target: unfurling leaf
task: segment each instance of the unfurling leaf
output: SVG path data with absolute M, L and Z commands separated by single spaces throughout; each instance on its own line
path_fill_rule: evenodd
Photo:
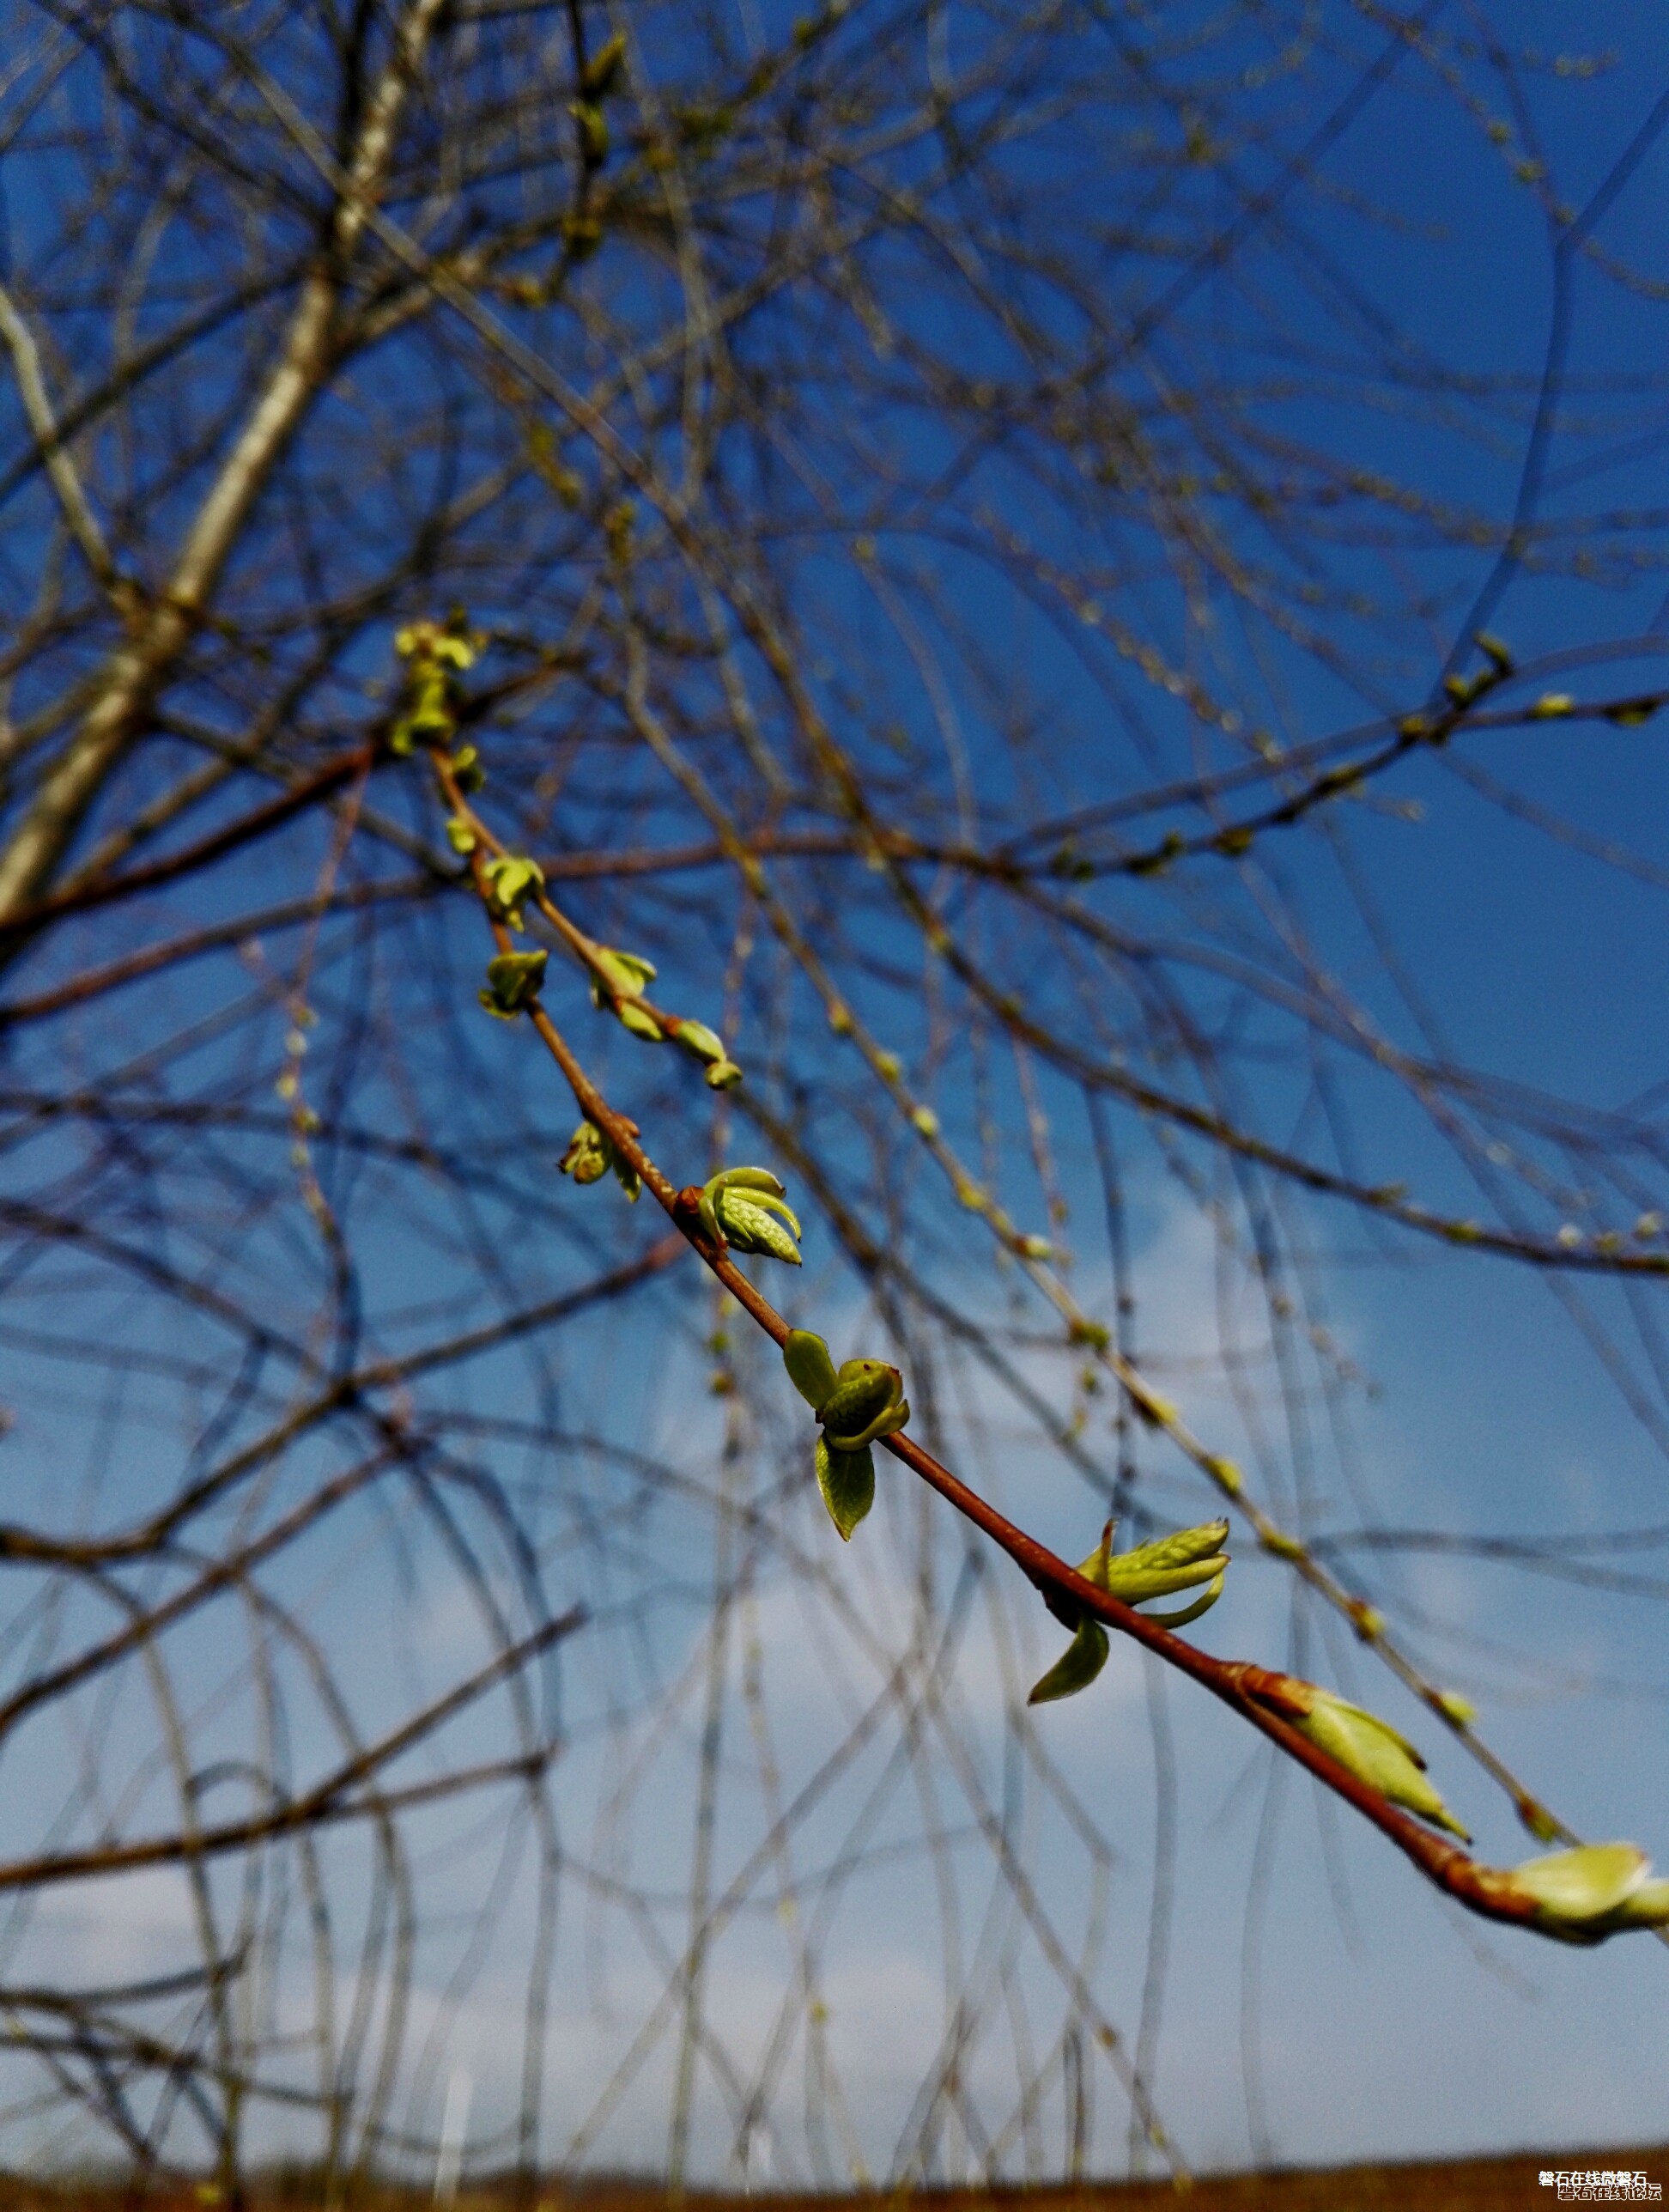
M 525 856 L 505 854 L 489 860 L 482 871 L 495 912 L 515 931 L 523 929 L 522 902 L 531 890 L 542 889 L 545 879 L 538 865 Z
M 801 1233 L 798 1220 L 785 1202 L 782 1184 L 767 1170 L 746 1167 L 721 1170 L 703 1188 L 699 1205 L 699 1218 L 712 1241 L 726 1243 L 737 1250 L 760 1253 L 796 1266 L 801 1263 L 797 1241 Z
M 1277 1705 L 1299 1732 L 1383 1797 L 1469 1842 L 1470 1838 L 1424 1774 L 1425 1761 L 1417 1750 L 1395 1730 L 1376 1717 L 1319 1686 L 1284 1677 L 1288 1700 Z
M 1029 1705 L 1054 1701 L 1073 1695 L 1092 1683 L 1107 1662 L 1110 1644 L 1106 1630 L 1094 1618 L 1086 1615 L 1080 1622 L 1071 1644 L 1059 1660 L 1035 1684 L 1028 1698 Z
M 489 1012 L 500 1018 L 511 1019 L 537 1000 L 549 956 L 543 949 L 527 952 L 500 955 L 487 964 L 487 986 L 479 994 L 480 1002 Z
M 1078 1567 L 1083 1576 L 1132 1606 L 1215 1581 L 1220 1583 L 1229 1560 L 1221 1549 L 1229 1532 L 1227 1519 L 1221 1519 L 1141 1545 L 1123 1554 L 1113 1555 L 1108 1549 L 1099 1549 Z
M 1164 1628 L 1172 1630 L 1189 1625 L 1211 1608 L 1222 1593 L 1225 1579 L 1227 1562 L 1225 1559 L 1209 1585 L 1195 1601 L 1172 1612 L 1146 1613 L 1143 1616 Z
M 795 1389 L 817 1413 L 834 1394 L 838 1377 L 825 1340 L 811 1331 L 795 1330 L 791 1332 L 782 1348 L 784 1364 Z
M 773 1257 L 787 1264 L 798 1266 L 802 1262 L 796 1240 L 798 1231 L 798 1219 L 786 1207 L 778 1207 L 785 1218 L 780 1222 L 764 1204 L 755 1204 L 738 1194 L 728 1194 L 719 1207 L 719 1218 L 726 1241 L 733 1249 Z
M 1650 1863 L 1644 1853 L 1629 1843 L 1582 1846 L 1536 1858 L 1497 1875 L 1497 1884 L 1514 1897 L 1536 1906 L 1532 1924 L 1541 1932 L 1567 1942 L 1591 1945 L 1617 1931 L 1669 1925 L 1669 1881 L 1650 1879 Z
M 560 1172 L 572 1176 L 577 1185 L 587 1186 L 601 1179 L 610 1168 L 611 1149 L 603 1132 L 588 1120 L 582 1121 L 575 1131 L 559 1164 Z
M 646 1042 L 660 1042 L 665 1034 L 658 1020 L 637 1002 L 646 984 L 654 979 L 658 972 L 655 965 L 641 957 L 609 947 L 597 947 L 594 967 L 602 972 L 592 974 L 590 990 L 593 1005 L 602 1009 L 606 1003 L 629 1033 Z
M 1208 1611 L 1223 1592 L 1229 1558 L 1221 1549 L 1229 1530 L 1227 1520 L 1219 1520 L 1148 1542 L 1119 1556 L 1111 1550 L 1114 1523 L 1108 1520 L 1096 1550 L 1077 1565 L 1079 1575 L 1132 1606 L 1205 1583 L 1198 1598 L 1175 1611 L 1144 1616 L 1167 1630 L 1186 1626 Z M 1053 1615 L 1076 1632 L 1074 1645 L 1032 1693 L 1030 1702 L 1040 1703 L 1070 1695 L 1095 1679 L 1106 1653 L 1105 1632 L 1091 1615 L 1080 1613 L 1075 1602 L 1065 1593 L 1045 1590 L 1045 1602 Z M 1102 1656 L 1090 1667 L 1086 1655 L 1099 1637 Z
M 872 1507 L 875 1486 L 874 1459 L 867 1447 L 852 1452 L 833 1447 L 821 1436 L 816 1445 L 816 1470 L 820 1490 L 833 1523 L 842 1540 L 847 1541 Z
M 618 1151 L 605 1131 L 588 1120 L 579 1124 L 559 1164 L 561 1173 L 571 1175 L 577 1184 L 590 1185 L 611 1169 L 629 1201 L 635 1203 L 642 1188 L 638 1172 Z M 634 1138 L 638 1133 L 637 1124 L 622 1116 L 621 1126 Z

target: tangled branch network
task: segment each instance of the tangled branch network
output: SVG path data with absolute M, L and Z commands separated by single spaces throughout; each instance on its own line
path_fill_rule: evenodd
M 1227 1916 L 1193 1856 L 1253 1792 L 1235 2027 L 1251 2151 L 1275 2140 L 1261 2050 L 1281 1777 L 1306 1773 L 1338 1911 L 1457 1905 L 1485 1960 L 1669 1928 L 1669 1882 L 1597 1821 L 1595 1774 L 1526 1701 L 1658 1696 L 1576 1608 L 1662 1601 L 1646 1490 L 1669 1446 L 1669 1139 L 1623 970 L 1661 922 L 1663 274 L 1635 226 L 1669 110 L 1636 59 L 1527 52 L 1508 6 L 757 4 L 409 0 L 352 8 L 3 2 L 0 291 L 0 2159 L 249 2194 L 276 2161 L 306 2163 L 332 2203 L 369 2179 L 638 2166 L 762 2187 L 1186 2169 L 1195 2121 L 1163 2094 L 1167 1993 Z M 1604 1463 L 1579 1505 L 1520 1497 L 1460 1413 L 1487 1337 L 1597 1376 L 1650 1478 Z M 1430 1486 L 1369 1427 L 1375 1321 L 1393 1307 L 1434 1338 L 1413 1396 L 1441 1441 Z M 1559 949 L 1602 912 L 1617 927 L 1562 1042 Z M 1487 277 L 1535 333 L 1516 353 L 1467 319 Z

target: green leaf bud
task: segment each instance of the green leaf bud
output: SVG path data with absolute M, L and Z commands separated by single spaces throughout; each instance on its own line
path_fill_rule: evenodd
M 799 1222 L 783 1200 L 783 1187 L 774 1175 L 763 1169 L 745 1167 L 722 1170 L 705 1185 L 698 1207 L 702 1227 L 715 1242 L 724 1241 L 737 1250 L 760 1253 L 794 1265 L 801 1264 L 797 1242 L 801 1233 Z
M 817 1481 L 829 1516 L 842 1540 L 849 1540 L 853 1531 L 871 1509 L 874 1497 L 875 1476 L 872 1455 L 867 1448 L 847 1451 L 831 1445 L 823 1437 L 816 1442 L 815 1462 Z
M 476 832 L 465 818 L 457 814 L 446 817 L 445 829 L 448 843 L 453 851 L 462 856 L 467 856 L 475 851 L 479 842 Z
M 1532 1925 L 1540 1932 L 1571 1943 L 1593 1944 L 1616 1932 L 1669 1925 L 1669 1881 L 1650 1879 L 1650 1865 L 1646 1855 L 1631 1844 L 1618 1842 L 1577 1847 L 1531 1860 L 1497 1876 L 1497 1884 L 1513 1897 L 1535 1906 Z
M 743 1081 L 743 1071 L 739 1065 L 726 1058 L 721 1060 L 707 1068 L 704 1079 L 708 1087 L 717 1091 L 727 1090 L 735 1086 Z
M 619 1020 L 628 1033 L 642 1041 L 657 1043 L 664 1040 L 664 1032 L 656 1018 L 640 1004 L 628 1000 L 620 1005 L 616 1011 Z
M 500 955 L 487 964 L 487 985 L 479 994 L 481 1004 L 489 1012 L 501 1018 L 511 1018 L 535 1003 L 543 981 L 549 956 L 543 950 Z
M 537 863 L 523 855 L 500 855 L 487 863 L 482 872 L 495 911 L 518 932 L 524 927 L 521 904 L 530 890 L 543 888 L 543 873 Z
M 658 973 L 654 964 L 640 956 L 605 946 L 595 947 L 595 964 L 609 989 L 618 996 L 630 998 L 640 995 L 646 983 L 653 981 Z M 604 981 L 594 974 L 590 986 L 593 1004 L 600 1007 L 604 1001 Z
M 584 1187 L 596 1182 L 608 1171 L 611 1150 L 603 1132 L 587 1119 L 577 1127 L 559 1164 L 560 1171 L 573 1177 L 576 1183 Z
M 1078 1572 L 1131 1605 L 1211 1582 L 1228 1563 L 1221 1550 L 1229 1533 L 1229 1522 L 1220 1519 L 1143 1544 L 1125 1553 L 1114 1556 L 1104 1546 L 1080 1565 Z
M 1469 1842 L 1470 1838 L 1451 1814 L 1434 1786 L 1425 1778 L 1423 1758 L 1409 1741 L 1378 1717 L 1316 1686 L 1294 1682 L 1289 1678 L 1292 1690 L 1307 1693 L 1311 1703 L 1308 1713 L 1290 1717 L 1297 1730 L 1355 1776 L 1391 1802 Z
M 588 1120 L 579 1124 L 559 1164 L 561 1172 L 571 1175 L 577 1184 L 588 1185 L 599 1180 L 611 1169 L 629 1201 L 635 1203 L 642 1187 L 637 1170 L 618 1152 L 605 1132 Z M 622 1126 L 635 1137 L 638 1125 L 622 1118 Z
M 781 1350 L 785 1367 L 796 1389 L 816 1413 L 820 1412 L 835 1394 L 838 1377 L 825 1340 L 812 1331 L 792 1330 Z
M 452 756 L 450 765 L 454 780 L 462 792 L 470 794 L 480 790 L 486 783 L 486 775 L 475 746 L 465 744 Z
M 1081 1620 L 1067 1651 L 1030 1690 L 1027 1704 L 1033 1705 L 1055 1701 L 1075 1694 L 1093 1682 L 1105 1666 L 1110 1648 L 1108 1635 L 1101 1623 L 1088 1615 Z
M 872 1440 L 867 1432 L 871 1423 L 900 1404 L 902 1394 L 901 1376 L 896 1368 L 879 1360 L 860 1358 L 846 1361 L 839 1370 L 835 1389 L 818 1412 L 832 1440 L 841 1448 L 856 1449 L 859 1443 Z
M 685 1019 L 674 1024 L 671 1032 L 677 1042 L 698 1060 L 708 1065 L 722 1062 L 726 1056 L 723 1041 L 713 1030 L 699 1022 Z

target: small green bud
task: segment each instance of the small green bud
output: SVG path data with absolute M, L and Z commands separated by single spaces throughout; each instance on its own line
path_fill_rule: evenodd
M 543 981 L 549 955 L 543 950 L 501 955 L 488 963 L 487 985 L 479 994 L 480 1002 L 489 1012 L 501 1018 L 511 1018 L 535 1003 Z
M 831 1445 L 824 1437 L 819 1437 L 816 1448 L 815 1463 L 817 1480 L 827 1509 L 841 1540 L 849 1540 L 854 1529 L 871 1510 L 874 1499 L 875 1475 L 872 1455 L 866 1447 L 850 1451 Z
M 665 1034 L 658 1019 L 637 1002 L 646 984 L 658 973 L 653 963 L 639 956 L 608 947 L 595 948 L 595 966 L 602 975 L 593 972 L 589 984 L 592 1005 L 614 1012 L 628 1033 L 646 1042 L 661 1042 Z
M 604 1131 L 586 1119 L 578 1126 L 559 1164 L 561 1172 L 572 1176 L 576 1184 L 585 1186 L 594 1183 L 611 1169 L 630 1202 L 635 1202 L 640 1192 L 641 1182 L 635 1170 L 619 1154 Z M 626 1120 L 622 1125 L 635 1137 L 637 1124 Z
M 781 1350 L 785 1367 L 795 1388 L 816 1413 L 819 1413 L 835 1394 L 838 1379 L 826 1342 L 813 1331 L 792 1330 Z
M 1300 1540 L 1273 1528 L 1259 1532 L 1259 1541 L 1261 1548 L 1276 1557 L 1293 1562 L 1302 1561 L 1307 1555 L 1305 1547 Z
M 1242 1474 L 1235 1462 L 1223 1455 L 1209 1455 L 1204 1462 L 1205 1469 L 1223 1490 L 1232 1497 L 1239 1497 L 1243 1491 L 1244 1484 Z
M 590 987 L 593 1004 L 600 1008 L 604 1003 L 604 986 L 616 996 L 630 999 L 640 995 L 645 985 L 654 980 L 658 972 L 654 964 L 640 956 L 605 946 L 595 947 L 595 963 L 601 975 L 593 975 Z
M 677 1042 L 698 1060 L 709 1066 L 724 1061 L 726 1056 L 723 1042 L 713 1030 L 701 1023 L 685 1019 L 674 1024 L 671 1032 Z
M 1494 673 L 1501 678 L 1512 674 L 1514 664 L 1510 648 L 1502 640 L 1490 633 L 1484 632 L 1477 634 L 1474 642 L 1491 664 Z
M 643 1041 L 656 1043 L 663 1042 L 664 1033 L 658 1022 L 644 1006 L 631 1000 L 622 1002 L 616 1010 L 618 1018 L 628 1032 Z
M 925 1137 L 931 1139 L 938 1135 L 940 1126 L 938 1116 L 931 1107 L 921 1105 L 913 1109 L 910 1117 L 914 1127 Z
M 453 851 L 462 856 L 467 856 L 476 850 L 478 842 L 476 832 L 462 816 L 452 815 L 446 817 L 445 828 L 448 843 Z
M 1669 1923 L 1669 1881 L 1649 1880 L 1650 1864 L 1645 1854 L 1629 1843 L 1612 1843 L 1575 1848 L 1528 1861 L 1500 1877 L 1511 1894 L 1536 1905 L 1533 1924 L 1543 1933 L 1575 1943 L 1593 1943 L 1624 1929 L 1654 1927 Z
M 1321 1688 L 1286 1678 L 1289 1690 L 1310 1705 L 1307 1713 L 1289 1715 L 1298 1731 L 1383 1797 L 1469 1842 L 1467 1833 L 1454 1819 L 1433 1785 L 1425 1778 L 1423 1758 L 1408 1741 L 1376 1717 Z
M 1575 702 L 1572 696 L 1566 693 L 1551 692 L 1543 695 L 1526 709 L 1527 718 L 1536 720 L 1564 718 L 1574 713 Z
M 600 1180 L 609 1170 L 609 1149 L 600 1130 L 588 1121 L 580 1124 L 559 1164 L 561 1172 L 572 1176 L 576 1184 L 584 1187 Z
M 740 1066 L 728 1059 L 722 1059 L 707 1069 L 704 1079 L 708 1087 L 717 1091 L 727 1090 L 735 1086 L 743 1081 L 743 1072 Z
M 907 1401 L 903 1399 L 901 1376 L 896 1368 L 877 1359 L 847 1360 L 839 1370 L 834 1392 L 818 1410 L 833 1448 L 850 1451 L 858 1449 L 903 1426 L 909 1415 Z
M 1029 1706 L 1054 1701 L 1076 1694 L 1094 1681 L 1104 1667 L 1110 1650 L 1108 1635 L 1100 1622 L 1087 1615 L 1080 1622 L 1069 1649 L 1032 1688 L 1027 1699 Z
M 1053 1256 L 1053 1247 L 1049 1239 L 1036 1234 L 1027 1234 L 1020 1237 L 1017 1241 L 1018 1250 L 1024 1258 L 1039 1263 L 1049 1261 Z
M 489 860 L 482 872 L 495 910 L 516 931 L 523 930 L 522 902 L 530 890 L 543 888 L 543 873 L 537 863 L 524 856 L 506 854 Z
M 1478 1708 L 1471 1700 L 1454 1691 L 1437 1691 L 1433 1693 L 1432 1703 L 1445 1719 L 1458 1727 L 1468 1727 L 1478 1717 Z
M 480 790 L 486 782 L 485 770 L 481 764 L 477 748 L 466 744 L 452 756 L 450 765 L 454 780 L 462 792 L 470 794 Z

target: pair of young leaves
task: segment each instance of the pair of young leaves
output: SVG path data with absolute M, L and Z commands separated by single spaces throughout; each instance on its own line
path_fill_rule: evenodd
M 1200 1617 L 1221 1595 L 1229 1560 L 1222 1548 L 1229 1530 L 1226 1518 L 1161 1538 L 1115 1557 L 1111 1549 L 1114 1522 L 1108 1521 L 1097 1549 L 1078 1565 L 1077 1571 L 1089 1582 L 1132 1606 L 1206 1584 L 1199 1598 L 1172 1613 L 1147 1615 L 1164 1627 L 1180 1627 Z M 1044 1601 L 1056 1618 L 1075 1631 L 1073 1642 L 1059 1662 L 1033 1686 L 1028 1703 L 1037 1705 L 1071 1696 L 1094 1682 L 1107 1662 L 1110 1644 L 1105 1627 L 1091 1615 L 1080 1613 L 1059 1595 L 1046 1591 Z
M 876 1481 L 871 1444 L 903 1427 L 910 1416 L 899 1369 L 877 1360 L 853 1358 L 835 1368 L 825 1341 L 812 1331 L 792 1331 L 783 1347 L 784 1364 L 792 1382 L 817 1416 L 822 1430 L 816 1448 L 816 1469 L 821 1493 L 837 1532 L 846 1541 L 872 1507 Z
M 1379 1717 L 1321 1687 L 1287 1675 L 1267 1674 L 1253 1693 L 1308 1740 L 1390 1802 L 1469 1841 L 1425 1773 L 1425 1760 L 1413 1745 Z M 1229 1528 L 1222 1518 L 1114 1555 L 1111 1550 L 1114 1523 L 1108 1522 L 1100 1547 L 1077 1569 L 1085 1579 L 1133 1606 L 1205 1583 L 1199 1597 L 1175 1612 L 1145 1616 L 1168 1629 L 1185 1626 L 1206 1612 L 1222 1593 L 1229 1557 L 1221 1550 Z M 1092 1615 L 1074 1613 L 1069 1601 L 1046 1592 L 1046 1602 L 1063 1624 L 1075 1628 L 1074 1643 L 1029 1693 L 1032 1705 L 1054 1701 L 1086 1688 L 1102 1671 L 1110 1650 L 1107 1630 Z

